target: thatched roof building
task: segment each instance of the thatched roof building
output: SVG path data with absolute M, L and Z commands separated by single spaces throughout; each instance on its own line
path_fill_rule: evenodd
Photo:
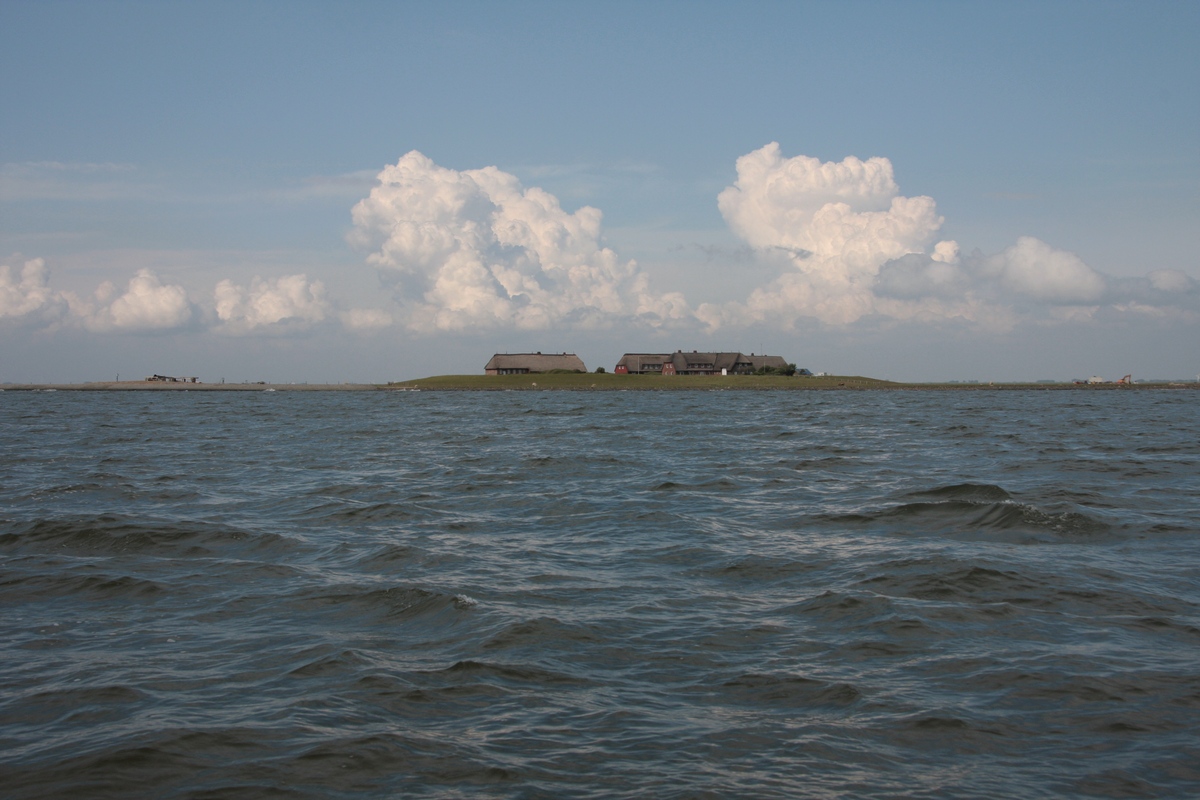
M 586 372 L 586 367 L 577 355 L 568 353 L 554 354 L 538 353 L 502 354 L 495 354 L 485 366 L 485 374 L 492 375 L 525 374 L 543 373 L 555 370 L 565 370 L 575 372 Z
M 618 374 L 708 375 L 733 374 L 751 374 L 763 368 L 787 369 L 789 365 L 782 357 L 756 354 L 745 355 L 739 352 L 685 352 L 680 350 L 670 354 L 626 353 L 617 364 L 614 371 Z

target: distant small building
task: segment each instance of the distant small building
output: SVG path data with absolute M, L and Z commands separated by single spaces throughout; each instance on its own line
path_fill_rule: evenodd
M 533 374 L 561 370 L 573 372 L 586 372 L 586 367 L 577 355 L 568 353 L 554 354 L 538 353 L 495 354 L 485 366 L 485 375 Z
M 186 383 L 199 383 L 198 377 L 179 377 L 160 375 L 156 374 L 151 376 L 146 377 L 144 381 L 151 382 Z
M 752 374 L 764 368 L 786 370 L 790 366 L 783 357 L 752 354 L 748 355 L 738 352 L 685 352 L 680 350 L 670 354 L 628 353 L 621 358 L 613 371 L 617 374 L 705 375 L 738 374 Z

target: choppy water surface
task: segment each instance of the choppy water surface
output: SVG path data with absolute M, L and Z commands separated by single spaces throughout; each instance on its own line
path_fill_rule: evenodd
M 1200 793 L 1200 393 L 1130 392 L 628 393 L 3 393 L 0 401 L 0 782 L 7 797 L 1073 797 L 1187 797 Z

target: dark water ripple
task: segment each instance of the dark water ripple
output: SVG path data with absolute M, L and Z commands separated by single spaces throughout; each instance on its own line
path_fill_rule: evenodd
M 123 394 L 0 394 L 0 783 L 5 797 L 315 798 L 334 797 L 1200 797 L 1200 406 L 1191 392 L 832 393 Z

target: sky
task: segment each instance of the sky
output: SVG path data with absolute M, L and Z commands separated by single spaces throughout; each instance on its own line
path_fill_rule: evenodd
M 260 2 L 149 3 L 0 0 L 0 382 L 78 382 L 163 374 L 197 376 L 205 381 L 372 382 L 480 372 L 493 352 L 577 352 L 590 369 L 611 368 L 625 351 L 724 350 L 776 354 L 813 371 L 915 381 L 1197 377 L 1200 372 L 1200 31 L 1200 2 L 467 2 L 405 3 Z

